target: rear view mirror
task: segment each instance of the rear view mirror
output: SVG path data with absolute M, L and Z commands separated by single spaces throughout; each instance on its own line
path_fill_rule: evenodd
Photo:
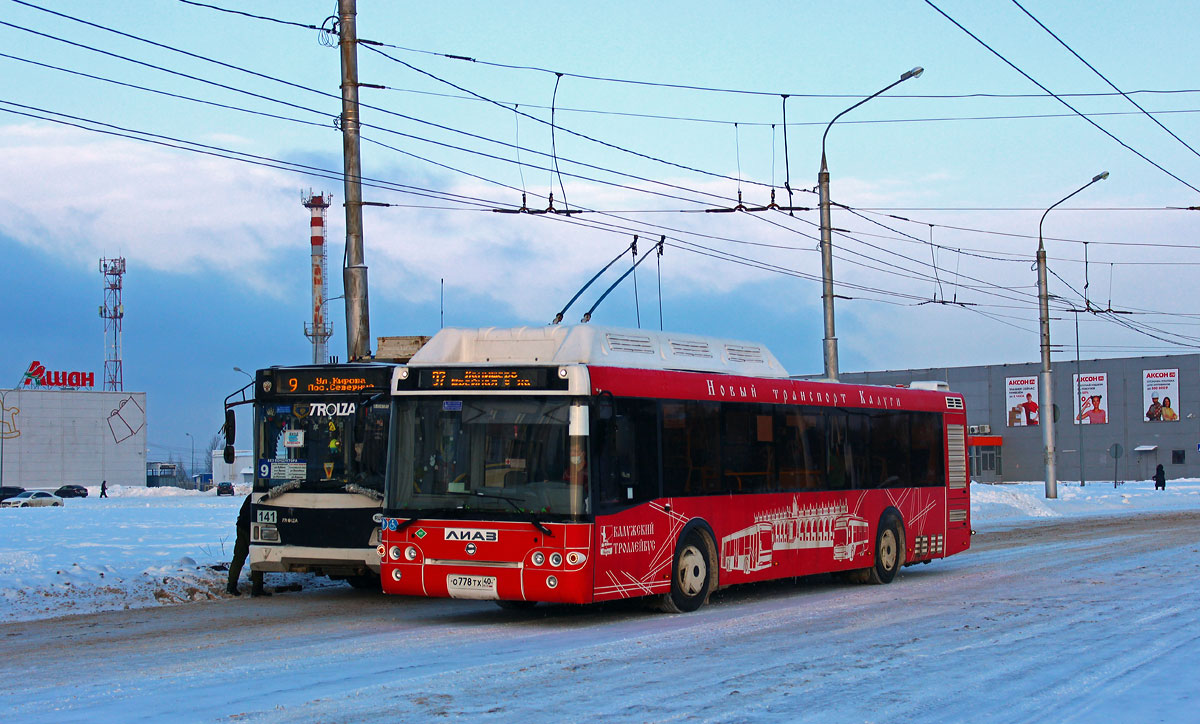
M 225 420 L 224 429 L 226 445 L 231 448 L 235 444 L 236 432 L 236 417 L 233 408 L 226 408 L 225 413 Z M 232 462 L 231 459 L 226 462 Z
M 233 464 L 235 460 L 235 451 L 233 445 L 228 444 L 224 447 L 223 454 L 223 458 L 226 464 Z

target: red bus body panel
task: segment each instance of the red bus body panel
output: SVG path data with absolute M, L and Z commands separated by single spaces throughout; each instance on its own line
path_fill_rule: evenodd
M 676 544 L 684 527 L 693 521 L 706 525 L 715 539 L 718 586 L 874 566 L 874 538 L 884 512 L 892 508 L 902 517 L 906 563 L 939 558 L 966 550 L 970 543 L 969 486 L 737 494 L 657 499 L 611 515 L 597 515 L 594 523 L 544 523 L 554 536 L 548 538 L 529 522 L 420 519 L 398 531 L 405 519 L 385 520 L 381 551 L 383 591 L 394 594 L 581 603 L 668 593 Z M 966 427 L 962 396 L 950 392 L 699 373 L 588 366 L 593 395 L 605 391 L 619 397 L 805 405 L 810 406 L 938 412 L 944 414 L 944 434 L 952 426 Z M 494 577 L 494 589 L 449 591 L 452 576 Z M 945 470 L 950 471 L 948 434 L 943 441 Z M 550 555 L 557 551 L 563 558 L 561 565 L 550 565 Z M 411 562 L 404 555 L 409 545 L 418 552 Z M 535 565 L 534 555 L 540 552 L 546 560 Z

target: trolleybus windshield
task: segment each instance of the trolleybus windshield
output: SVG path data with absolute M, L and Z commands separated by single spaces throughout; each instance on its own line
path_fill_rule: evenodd
M 310 488 L 333 487 L 341 491 L 347 483 L 382 492 L 386 466 L 389 405 L 363 397 L 308 396 L 280 398 L 256 406 L 259 448 L 256 452 L 256 490 L 265 491 L 286 484 L 304 485 Z
M 573 518 L 587 512 L 586 436 L 570 436 L 571 403 L 564 398 L 464 397 L 416 397 L 396 399 L 393 411 L 396 445 L 386 506 L 412 516 L 429 516 L 438 511 L 458 516 L 484 510 L 489 515 L 530 513 L 547 518 Z

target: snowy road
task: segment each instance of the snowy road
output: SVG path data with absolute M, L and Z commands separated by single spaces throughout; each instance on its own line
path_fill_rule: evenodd
M 0 709 L 9 721 L 146 721 L 171 715 L 184 721 L 423 721 L 433 718 L 540 722 L 602 717 L 607 721 L 1088 721 L 1191 721 L 1200 702 L 1200 610 L 1195 603 L 1200 560 L 1200 511 L 1028 522 L 976 536 L 970 553 L 905 570 L 891 586 L 844 585 L 822 577 L 725 590 L 696 614 L 669 616 L 626 603 L 601 607 L 547 607 L 515 614 L 481 602 L 384 598 L 339 587 L 271 597 L 110 612 L 0 625 Z

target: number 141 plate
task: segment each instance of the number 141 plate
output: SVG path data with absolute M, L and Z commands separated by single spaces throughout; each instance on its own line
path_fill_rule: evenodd
M 449 574 L 447 578 L 447 589 L 449 597 L 467 599 L 497 599 L 497 577 L 493 576 Z

